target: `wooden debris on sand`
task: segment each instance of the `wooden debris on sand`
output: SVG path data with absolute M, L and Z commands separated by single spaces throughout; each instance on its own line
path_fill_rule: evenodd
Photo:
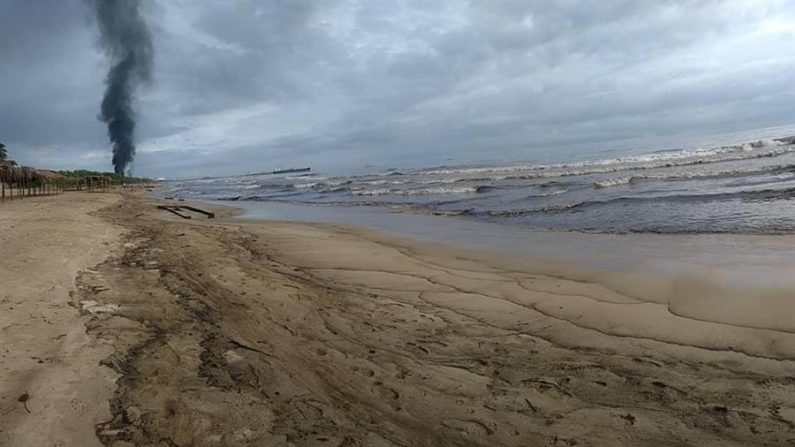
M 195 207 L 183 205 L 158 205 L 157 208 L 163 210 L 168 211 L 184 219 L 191 219 L 192 216 L 184 212 L 189 211 L 196 213 L 202 214 L 206 216 L 211 219 L 215 217 L 215 214 L 212 212 L 200 209 Z

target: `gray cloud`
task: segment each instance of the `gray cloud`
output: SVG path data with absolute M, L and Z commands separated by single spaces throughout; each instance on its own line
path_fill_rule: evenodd
M 637 150 L 700 143 L 708 135 L 794 123 L 795 7 L 786 2 L 520 2 L 359 0 L 313 1 L 249 1 L 175 0 L 144 3 L 156 47 L 154 85 L 142 95 L 138 108 L 141 117 L 136 173 L 155 176 L 186 176 L 230 173 L 307 163 L 324 170 L 348 170 L 367 165 L 400 166 L 507 159 L 544 160 L 593 156 L 605 149 Z M 109 153 L 96 112 L 102 92 L 102 75 L 106 68 L 84 0 L 36 2 L 10 0 L 0 5 L 0 54 L 5 68 L 0 72 L 0 138 L 20 161 L 51 166 L 109 168 Z

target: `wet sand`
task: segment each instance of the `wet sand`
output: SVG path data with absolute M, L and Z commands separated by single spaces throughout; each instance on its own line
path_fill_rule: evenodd
M 795 335 L 789 325 L 792 305 L 778 301 L 773 308 L 716 305 L 715 290 L 702 290 L 698 284 L 673 284 L 640 275 L 607 277 L 581 270 L 417 242 L 344 226 L 199 218 L 186 221 L 154 208 L 154 202 L 132 193 L 116 203 L 109 194 L 105 209 L 85 218 L 85 209 L 68 208 L 77 229 L 91 223 L 119 236 L 94 257 L 73 257 L 74 302 L 81 311 L 61 324 L 87 332 L 86 342 L 95 346 L 97 363 L 81 362 L 97 375 L 81 377 L 80 386 L 100 390 L 110 377 L 118 377 L 105 420 L 96 415 L 96 436 L 106 445 L 442 446 L 633 445 L 792 445 L 795 438 Z M 3 438 L 14 441 L 50 402 L 32 392 L 30 416 L 15 399 L 25 383 L 2 388 Z M 68 291 L 65 287 L 54 292 L 52 305 L 67 313 Z M 107 392 L 85 397 L 89 406 L 108 409 Z M 15 325 L 35 318 L 39 304 L 14 317 Z M 5 291 L 3 307 L 23 293 Z M 710 298 L 673 302 L 677 295 Z M 69 352 L 56 352 L 55 358 L 70 361 Z M 74 246 L 100 246 L 89 238 Z M 53 210 L 61 208 L 59 198 L 48 203 Z M 64 278 L 73 270 L 57 271 Z M 2 372 L 4 381 L 14 367 Z

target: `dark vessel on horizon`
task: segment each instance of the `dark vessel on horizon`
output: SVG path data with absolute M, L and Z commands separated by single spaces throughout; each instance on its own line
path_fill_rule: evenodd
M 303 168 L 277 169 L 270 172 L 258 172 L 248 173 L 244 175 L 246 176 L 268 175 L 277 174 L 301 173 L 310 172 L 311 168 L 309 167 L 305 167 Z
M 303 168 L 279 169 L 272 171 L 272 174 L 280 174 L 293 173 L 297 173 L 310 172 L 311 168 L 309 167 L 305 167 Z

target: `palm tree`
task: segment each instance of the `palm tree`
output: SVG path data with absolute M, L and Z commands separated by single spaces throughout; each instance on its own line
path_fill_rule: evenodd
M 0 162 L 2 162 L 6 160 L 7 158 L 7 150 L 4 144 L 2 143 L 0 143 Z

